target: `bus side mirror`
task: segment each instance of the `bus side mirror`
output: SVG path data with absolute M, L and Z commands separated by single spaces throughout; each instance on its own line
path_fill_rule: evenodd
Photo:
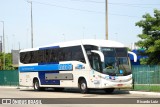
M 91 52 L 98 54 L 100 56 L 101 62 L 104 62 L 104 54 L 100 51 L 95 50 L 91 50 Z
M 133 55 L 134 61 L 135 62 L 137 62 L 137 56 L 134 52 L 128 51 L 129 54 Z

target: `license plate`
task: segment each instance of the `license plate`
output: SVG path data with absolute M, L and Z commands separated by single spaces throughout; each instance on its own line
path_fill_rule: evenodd
M 117 86 L 119 86 L 120 87 L 124 85 L 122 84 L 117 84 Z

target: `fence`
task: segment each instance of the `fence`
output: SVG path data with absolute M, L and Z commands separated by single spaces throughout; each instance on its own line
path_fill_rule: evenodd
M 134 90 L 138 90 L 149 91 L 159 91 L 160 93 L 160 66 L 156 65 L 152 66 L 146 65 L 135 65 L 137 66 L 132 66 L 133 77 L 134 81 Z
M 19 77 L 18 70 L 6 70 L 2 71 L 1 69 L 0 74 L 0 85 L 5 85 L 9 86 L 14 85 L 15 86 L 19 85 Z
M 137 66 L 132 66 L 132 70 L 134 82 L 134 90 L 152 91 L 159 91 L 160 93 L 160 66 L 154 65 L 156 66 L 143 65 L 145 66 L 141 65 L 135 65 Z M 19 85 L 19 79 L 18 70 L 11 70 L 7 71 L 0 71 L 0 85 Z

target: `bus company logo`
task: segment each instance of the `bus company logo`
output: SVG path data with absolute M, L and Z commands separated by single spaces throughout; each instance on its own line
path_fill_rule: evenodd
M 58 69 L 61 70 L 72 70 L 72 64 L 60 64 L 59 66 L 58 64 Z
M 85 66 L 81 64 L 79 64 L 74 68 L 77 69 L 85 69 Z

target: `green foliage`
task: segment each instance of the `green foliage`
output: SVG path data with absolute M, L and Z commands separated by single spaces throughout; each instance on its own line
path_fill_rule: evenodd
M 141 58 L 140 60 L 140 64 L 143 65 L 147 65 L 147 63 L 148 59 L 144 58 Z
M 5 56 L 5 70 L 14 70 L 14 68 L 12 66 L 12 54 L 10 53 L 6 53 Z M 3 61 L 4 53 L 0 53 L 0 68 L 2 71 L 3 67 L 4 62 Z
M 149 59 L 142 59 L 142 63 L 151 64 L 159 64 L 160 66 L 160 11 L 158 10 L 154 10 L 154 16 L 152 16 L 149 14 L 148 13 L 142 16 L 143 18 L 143 20 L 141 20 L 135 24 L 137 25 L 135 26 L 140 26 L 138 27 L 142 28 L 142 34 L 139 34 L 138 37 L 142 39 L 140 40 L 135 44 L 141 48 L 145 49 L 145 55 L 144 53 L 145 57 L 147 54 L 148 58 Z
M 130 51 L 131 51 L 131 49 L 127 47 L 127 50 Z

